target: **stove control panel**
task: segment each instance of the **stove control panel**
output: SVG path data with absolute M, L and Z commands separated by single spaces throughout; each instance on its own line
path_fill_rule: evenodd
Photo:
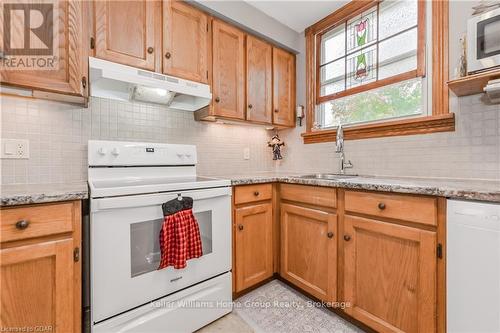
M 90 140 L 88 143 L 88 158 L 89 166 L 157 166 L 161 165 L 165 166 L 172 165 L 196 165 L 197 161 L 196 146 L 192 145 L 165 144 L 159 143 L 128 142 L 114 141 Z

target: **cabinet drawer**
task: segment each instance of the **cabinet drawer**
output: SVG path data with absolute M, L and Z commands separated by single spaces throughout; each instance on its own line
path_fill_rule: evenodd
M 253 185 L 249 185 L 239 186 L 235 187 L 235 204 L 249 203 L 264 200 L 268 200 L 272 198 L 272 184 L 257 184 Z
M 280 184 L 280 193 L 281 199 L 304 203 L 318 206 L 331 207 L 333 208 L 336 207 L 336 189 L 327 187 L 312 186 L 289 184 Z
M 0 242 L 4 242 L 43 236 L 60 233 L 71 232 L 73 228 L 72 224 L 74 217 L 74 204 L 70 202 L 68 203 L 41 205 L 26 207 L 7 208 L 0 211 L 1 219 L 0 225 L 1 229 Z
M 345 210 L 347 211 L 371 215 L 379 217 L 383 217 L 396 219 L 429 225 L 437 226 L 437 199 L 429 197 L 421 197 L 393 194 L 386 194 L 366 192 L 345 191 Z

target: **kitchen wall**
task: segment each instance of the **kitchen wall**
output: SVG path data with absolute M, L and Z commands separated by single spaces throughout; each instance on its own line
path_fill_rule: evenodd
M 355 164 L 352 172 L 360 174 L 400 176 L 417 176 L 488 179 L 500 179 L 500 105 L 489 105 L 483 101 L 481 95 L 457 98 L 451 93 L 450 107 L 456 116 L 456 131 L 452 132 L 421 135 L 345 141 L 346 156 Z M 277 166 L 277 170 L 284 171 L 313 172 L 339 172 L 339 158 L 335 151 L 334 143 L 327 143 L 303 145 L 300 135 L 305 130 L 305 126 L 279 132 L 286 143 L 285 159 Z M 449 36 L 450 50 L 450 75 L 452 76 L 458 63 L 459 49 L 459 38 L 466 30 L 466 20 L 470 15 L 472 6 L 476 5 L 478 1 L 450 1 L 450 32 Z M 297 71 L 297 103 L 305 106 L 305 60 L 304 43 L 298 56 Z
M 196 144 L 199 152 L 199 173 L 217 175 L 266 171 L 323 172 L 338 172 L 338 156 L 334 152 L 334 143 L 303 145 L 300 135 L 306 127 L 298 127 L 292 130 L 283 130 L 279 133 L 286 142 L 283 161 L 273 162 L 271 152 L 266 143 L 270 134 L 262 128 L 201 123 L 194 121 L 191 113 L 169 110 L 160 106 L 116 102 L 93 98 L 88 109 L 60 103 L 12 97 L 0 96 L 0 138 L 21 138 L 30 140 L 30 160 L 1 160 L 1 184 L 17 183 L 66 182 L 86 180 L 87 139 L 123 140 Z M 345 142 L 346 155 L 355 165 L 353 172 L 361 174 L 400 176 L 419 176 L 494 179 L 500 179 L 500 105 L 487 105 L 481 99 L 481 95 L 451 99 L 451 110 L 456 113 L 457 127 L 455 132 L 413 136 L 370 139 Z M 450 1 L 450 73 L 454 73 L 458 60 L 458 38 L 466 30 L 465 23 L 476 1 Z M 297 58 L 297 104 L 305 104 L 305 89 L 304 36 L 297 34 L 295 43 L 290 39 L 294 35 L 266 16 L 266 29 L 283 32 L 271 37 L 302 51 Z M 259 31 L 259 21 L 249 19 L 247 23 L 251 29 Z M 246 146 L 250 148 L 250 160 L 243 160 L 243 150 Z M 233 2 L 225 14 L 235 10 Z
M 274 169 L 271 150 L 267 145 L 270 133 L 261 127 L 237 126 L 195 122 L 192 113 L 169 110 L 163 107 L 141 104 L 123 103 L 92 98 L 88 109 L 61 103 L 4 96 L 0 96 L 0 138 L 11 138 L 28 139 L 30 144 L 30 160 L 0 160 L 0 184 L 40 183 L 85 181 L 87 177 L 87 143 L 88 139 L 119 140 L 196 144 L 199 158 L 198 173 L 208 175 L 247 174 L 251 172 L 270 171 Z M 242 1 L 199 1 L 206 8 L 239 23 L 252 31 L 266 35 L 289 49 L 297 49 L 298 33 Z M 246 147 L 250 148 L 250 160 L 243 160 L 243 151 Z
M 196 145 L 198 150 L 198 173 L 208 175 L 239 174 L 271 170 L 273 166 L 271 149 L 266 146 L 270 133 L 263 128 L 247 126 L 234 126 L 219 124 L 196 122 L 191 112 L 169 110 L 162 106 L 133 103 L 119 102 L 97 98 L 92 98 L 88 109 L 67 104 L 34 99 L 0 96 L 1 100 L 0 120 L 1 124 L 0 138 L 28 139 L 30 146 L 30 158 L 25 160 L 1 159 L 1 184 L 78 182 L 87 180 L 87 140 L 92 139 L 155 142 L 191 144 Z M 243 160 L 243 151 L 246 147 L 250 148 L 250 160 Z

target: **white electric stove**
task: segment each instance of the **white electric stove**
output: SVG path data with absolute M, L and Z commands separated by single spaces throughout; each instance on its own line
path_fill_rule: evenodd
M 90 200 L 90 232 L 91 328 L 93 332 L 192 332 L 231 311 L 231 192 L 230 181 L 196 176 L 196 146 L 152 143 L 101 141 L 89 141 L 88 149 Z M 194 198 L 193 211 L 199 224 L 202 242 L 203 256 L 189 261 L 186 269 L 176 270 L 171 267 L 157 271 L 160 258 L 159 243 L 159 233 L 163 220 L 161 204 L 179 196 L 188 196 Z

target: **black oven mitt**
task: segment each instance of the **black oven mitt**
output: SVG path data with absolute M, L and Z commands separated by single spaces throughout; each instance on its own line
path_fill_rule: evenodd
M 189 197 L 181 197 L 180 196 L 181 200 L 178 198 L 173 199 L 162 204 L 162 208 L 164 216 L 166 216 L 174 214 L 180 211 L 188 209 L 192 209 L 193 205 L 193 198 Z

